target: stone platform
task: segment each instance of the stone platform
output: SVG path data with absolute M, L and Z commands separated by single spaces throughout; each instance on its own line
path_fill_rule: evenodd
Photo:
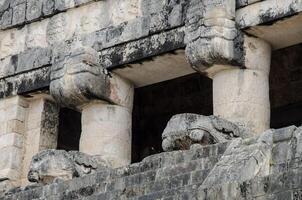
M 291 126 L 286 128 L 275 130 L 268 130 L 257 138 L 243 139 L 238 138 L 226 143 L 222 143 L 199 147 L 194 147 L 189 150 L 166 152 L 147 157 L 141 162 L 132 164 L 128 166 L 114 169 L 99 171 L 93 174 L 63 182 L 57 182 L 41 187 L 29 187 L 19 191 L 15 190 L 1 198 L 6 200 L 11 199 L 81 199 L 136 199 L 203 199 L 301 199 L 302 192 L 302 151 L 301 147 L 302 137 L 302 127 Z

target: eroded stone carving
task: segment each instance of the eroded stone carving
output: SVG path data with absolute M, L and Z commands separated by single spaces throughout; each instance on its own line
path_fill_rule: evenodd
M 190 148 L 190 146 L 197 144 L 200 145 L 205 145 L 218 143 L 225 142 L 232 139 L 239 137 L 245 137 L 245 131 L 243 130 L 233 123 L 218 117 L 214 116 L 206 116 L 194 114 L 187 113 L 185 114 L 179 114 L 172 117 L 168 123 L 162 135 L 162 147 L 164 151 L 181 150 L 186 150 Z
M 50 89 L 51 93 L 56 100 L 60 103 L 69 107 L 79 106 L 93 99 L 109 100 L 108 98 L 110 91 L 109 75 L 105 69 L 99 66 L 98 61 L 98 56 L 97 52 L 90 48 L 82 47 L 77 48 L 72 48 L 70 54 L 63 58 L 59 58 L 52 67 L 51 72 L 51 78 Z
M 194 69 L 203 73 L 207 73 L 207 69 L 215 65 L 228 65 L 243 66 L 244 61 L 243 38 L 243 34 L 236 28 L 235 21 L 235 0 L 206 0 L 202 1 L 198 0 L 194 0 L 190 2 L 187 16 L 186 29 L 186 55 L 188 60 Z
M 33 157 L 30 165 L 30 169 L 28 175 L 28 180 L 31 182 L 35 182 L 44 184 L 48 184 L 54 181 L 59 179 L 64 180 L 68 180 L 77 177 L 81 177 L 88 174 L 91 174 L 101 169 L 105 169 L 111 167 L 110 164 L 98 156 L 90 156 L 86 154 L 80 152 L 74 151 L 67 152 L 63 150 L 56 150 L 53 149 L 49 150 L 45 150 L 40 152 Z

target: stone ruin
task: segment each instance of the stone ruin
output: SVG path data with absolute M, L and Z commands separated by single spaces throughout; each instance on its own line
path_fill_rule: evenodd
M 302 59 L 302 0 L 0 0 L 0 199 L 179 199 L 302 199 L 302 171 L 300 166 L 302 158 L 302 120 L 301 116 L 302 108 Z

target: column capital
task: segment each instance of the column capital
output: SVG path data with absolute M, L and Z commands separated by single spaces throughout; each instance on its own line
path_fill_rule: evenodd
M 224 66 L 229 65 L 242 67 L 244 63 L 243 33 L 236 28 L 235 19 L 236 0 L 221 0 L 217 1 L 209 0 L 203 0 L 205 1 L 199 2 L 200 6 L 196 6 L 197 1 L 191 1 L 186 21 L 186 29 L 185 34 L 187 46 L 186 47 L 186 55 L 189 62 L 196 71 L 207 74 L 209 69 L 210 69 L 214 66 Z
M 132 108 L 133 86 L 130 82 L 106 70 L 99 62 L 99 56 L 97 51 L 89 47 L 78 46 L 72 48 L 69 54 L 60 59 L 56 60 L 51 68 L 50 92 L 51 94 L 57 102 L 64 106 L 72 108 L 79 108 L 93 100 L 101 100 L 110 103 L 130 108 Z

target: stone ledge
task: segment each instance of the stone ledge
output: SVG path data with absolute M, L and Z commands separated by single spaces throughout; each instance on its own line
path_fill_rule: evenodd
M 240 29 L 245 29 L 253 26 L 270 23 L 286 17 L 294 15 L 302 11 L 302 4 L 301 0 L 293 1 L 295 0 L 284 0 L 280 1 L 276 0 L 264 0 L 239 9 L 236 12 L 236 22 Z

